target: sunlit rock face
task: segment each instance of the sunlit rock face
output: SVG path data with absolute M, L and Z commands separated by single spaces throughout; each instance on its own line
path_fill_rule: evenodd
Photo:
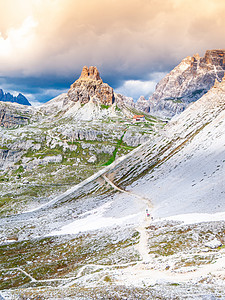
M 82 104 L 88 103 L 91 100 L 96 101 L 100 101 L 101 104 L 106 105 L 111 105 L 115 102 L 113 88 L 111 88 L 108 84 L 104 83 L 103 82 L 100 76 L 99 72 L 97 68 L 92 66 L 88 68 L 87 66 L 84 66 L 80 76 L 79 79 L 74 82 L 71 86 L 69 92 L 68 90 L 68 95 L 69 99 L 76 102 L 78 101 Z
M 203 58 L 197 54 L 193 56 L 189 56 L 182 60 L 181 63 L 177 66 L 158 83 L 155 91 L 149 99 L 149 109 L 150 113 L 157 115 L 170 117 L 183 111 L 189 103 L 196 101 L 204 95 L 214 84 L 215 80 L 221 81 L 224 75 L 225 67 L 225 50 L 207 50 Z

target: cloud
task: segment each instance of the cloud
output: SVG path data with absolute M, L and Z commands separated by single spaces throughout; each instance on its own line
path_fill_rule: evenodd
M 136 96 L 138 89 L 144 92 L 150 75 L 159 72 L 168 72 L 185 57 L 198 52 L 203 55 L 206 49 L 224 48 L 223 39 L 225 24 L 225 3 L 221 0 L 122 0 L 6 0 L 0 0 L 0 8 L 4 13 L 0 21 L 0 63 L 1 67 L 0 76 L 6 78 L 18 89 L 27 89 L 32 95 L 37 87 L 41 90 L 47 89 L 62 90 L 71 84 L 79 75 L 83 65 L 94 65 L 99 68 L 102 78 L 116 89 L 126 89 Z M 152 90 L 152 81 L 156 82 L 154 78 L 149 82 L 149 90 Z
M 163 72 L 159 72 L 161 73 L 157 73 L 151 74 L 152 79 L 146 80 L 147 81 L 135 80 L 127 80 L 119 87 L 114 92 L 119 93 L 129 97 L 129 96 L 134 98 L 134 100 L 138 100 L 139 96 L 144 96 L 147 100 L 154 91 L 156 86 L 156 84 L 167 74 Z
M 1 34 L 0 39 L 0 55 L 1 59 L 6 58 L 4 59 L 18 60 L 18 56 L 15 56 L 16 52 L 18 54 L 26 52 L 28 47 L 32 44 L 33 38 L 32 30 L 37 26 L 37 24 L 33 19 L 32 17 L 27 17 L 19 28 L 15 29 L 16 28 L 10 28 L 8 31 L 7 36 L 5 39 Z M 11 68 L 16 65 L 11 64 Z
M 46 101 L 54 98 L 60 94 L 65 93 L 67 93 L 67 89 L 41 89 L 37 92 L 35 92 L 31 94 L 28 93 L 24 93 L 24 96 L 28 99 L 32 106 L 39 106 L 46 102 Z M 41 101 L 39 100 L 37 99 L 41 99 Z

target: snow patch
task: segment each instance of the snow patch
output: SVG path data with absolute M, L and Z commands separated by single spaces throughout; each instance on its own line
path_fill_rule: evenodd
M 124 217 L 119 218 L 111 217 L 105 217 L 104 215 L 107 211 L 111 209 L 112 201 L 111 201 L 104 204 L 98 208 L 92 210 L 84 214 L 83 216 L 88 215 L 86 218 L 82 218 L 62 227 L 60 230 L 51 232 L 49 235 L 52 236 L 57 235 L 72 234 L 76 234 L 81 232 L 97 230 L 106 227 L 108 227 L 120 225 L 130 225 L 135 224 L 140 217 L 141 213 L 131 214 Z
M 223 221 L 225 221 L 225 212 L 220 212 L 222 213 L 207 214 L 209 213 L 196 213 L 184 214 L 176 215 L 161 219 L 160 220 L 161 220 L 179 221 L 184 223 L 184 225 L 193 224 L 204 222 Z M 155 222 L 159 220 L 159 219 L 155 219 Z

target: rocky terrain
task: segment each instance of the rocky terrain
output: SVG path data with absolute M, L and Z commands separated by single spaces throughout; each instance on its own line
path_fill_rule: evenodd
M 0 89 L 0 101 L 7 102 L 11 102 L 20 104 L 25 105 L 29 105 L 29 106 L 31 105 L 25 96 L 20 93 L 16 96 L 14 96 L 11 94 L 7 92 L 8 93 L 4 93 L 2 89 Z
M 29 124 L 30 120 L 35 120 L 37 119 L 37 115 L 36 110 L 32 108 L 29 106 L 24 106 L 19 104 L 13 103 L 14 104 L 0 102 L 0 126 L 6 128 L 13 128 Z
M 207 50 L 203 58 L 196 54 L 196 55 L 187 57 L 157 84 L 155 91 L 151 97 L 147 100 L 143 98 L 139 99 L 137 103 L 137 107 L 142 110 L 158 116 L 171 118 L 173 116 L 182 112 L 190 103 L 195 101 L 202 97 L 214 84 L 216 80 L 221 81 L 224 75 L 225 67 L 225 50 Z
M 84 103 L 84 94 L 96 89 L 97 84 L 113 91 L 108 85 L 103 83 L 96 68 L 88 68 L 96 74 L 85 77 L 84 68 L 80 77 L 71 88 L 67 94 L 63 94 L 39 107 L 22 106 L 18 104 L 0 103 L 1 128 L 0 149 L 0 215 L 12 214 L 23 210 L 25 206 L 37 206 L 50 197 L 54 198 L 57 194 L 66 190 L 70 186 L 83 180 L 99 170 L 105 165 L 109 164 L 122 155 L 127 153 L 148 140 L 151 135 L 156 133 L 163 123 L 156 118 L 148 116 L 145 122 L 137 124 L 132 122 L 133 115 L 136 111 L 132 112 L 131 108 L 127 108 L 123 96 L 113 94 L 114 103 L 107 105 L 101 93 L 93 94 L 87 103 Z M 80 95 L 77 101 L 70 98 L 71 90 Z M 82 81 L 82 93 L 80 93 L 80 81 Z
M 91 100 L 82 106 L 79 102 L 68 101 L 67 95 L 62 95 L 41 108 L 42 116 L 37 112 L 37 119 L 34 123 L 13 129 L 2 128 L 7 135 L 12 132 L 8 140 L 13 144 L 18 137 L 23 138 L 24 132 L 36 141 L 24 144 L 23 149 L 32 143 L 33 149 L 20 158 L 18 177 L 13 183 L 12 177 L 2 183 L 2 194 L 11 191 L 11 201 L 4 200 L 0 222 L 0 253 L 1 259 L 0 280 L 1 296 L 5 299 L 179 299 L 224 299 L 225 267 L 224 235 L 225 231 L 224 174 L 225 110 L 225 79 L 217 83 L 202 97 L 160 129 L 156 127 L 143 144 L 122 156 L 118 155 L 117 159 L 101 165 L 85 177 L 83 173 L 89 168 L 85 160 L 91 158 L 89 152 L 98 148 L 99 142 L 91 142 L 92 137 L 102 138 L 99 133 L 85 132 L 84 123 L 88 124 L 97 131 L 102 123 L 102 135 L 106 131 L 113 128 L 117 151 L 128 145 L 122 142 L 128 130 L 143 130 L 145 124 L 133 124 L 123 131 L 123 125 L 128 126 L 128 120 L 124 120 L 125 107 L 121 101 L 119 110 L 113 111 L 117 97 L 122 100 L 122 96 L 115 95 L 115 103 L 106 109 L 97 107 L 95 114 L 89 113 L 89 121 L 81 122 L 76 116 L 90 111 L 93 104 Z M 36 173 L 36 166 L 31 170 L 29 182 L 25 181 L 27 172 L 23 170 L 26 158 L 31 165 L 38 160 L 42 160 L 40 167 Z M 79 153 L 83 154 L 82 158 L 85 168 L 81 171 L 79 180 L 75 181 L 80 166 L 73 172 Z M 63 148 L 66 144 L 80 149 L 74 156 L 67 156 L 72 150 L 63 152 Z M 37 186 L 39 194 L 30 194 L 25 201 L 26 195 L 24 185 L 27 189 Z M 49 149 L 54 150 L 53 160 L 46 169 L 43 160 L 50 156 Z M 108 131 L 101 144 L 109 147 L 112 136 Z M 115 137 L 116 125 L 119 126 L 119 140 Z M 110 115 L 115 117 L 114 123 L 105 118 Z M 97 121 L 91 118 L 95 115 L 101 118 Z M 48 187 L 53 188 L 53 183 L 57 185 L 57 189 L 52 190 Z M 45 140 L 39 139 L 46 132 Z M 53 123 L 53 116 L 59 118 Z M 44 189 L 48 190 L 43 198 Z M 102 111 L 108 109 L 108 115 Z M 77 123 L 81 127 L 77 131 Z M 61 147 L 53 147 L 56 143 Z

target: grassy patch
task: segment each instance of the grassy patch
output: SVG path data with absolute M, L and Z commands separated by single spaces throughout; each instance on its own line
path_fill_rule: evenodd
M 125 134 L 126 130 L 125 130 L 123 134 L 119 140 L 117 142 L 115 150 L 114 150 L 112 155 L 108 161 L 107 162 L 103 164 L 103 166 L 107 166 L 111 164 L 113 161 L 114 163 L 118 150 L 122 144 L 123 142 L 123 138 Z
M 101 104 L 100 107 L 101 105 L 101 109 L 107 109 L 111 106 L 109 105 L 107 105 Z
M 21 164 L 18 169 L 17 169 L 15 173 L 23 173 L 24 172 L 24 168 Z
M 106 275 L 104 278 L 104 281 L 107 282 L 112 282 L 112 280 L 110 276 Z
M 96 264 L 113 264 L 117 262 L 122 263 L 136 259 L 133 254 L 128 252 L 125 256 L 126 249 L 138 241 L 138 237 L 134 234 L 125 239 L 117 238 L 116 240 L 114 235 L 101 236 L 94 234 L 88 234 L 75 237 L 52 237 L 14 243 L 0 246 L 0 251 L 1 267 L 5 270 L 16 268 L 20 268 L 25 271 L 37 280 L 51 279 L 70 276 L 76 274 L 79 268 L 84 265 L 91 263 Z M 14 285 L 5 280 L 5 275 L 3 274 L 0 281 L 0 285 L 5 283 L 4 288 L 18 287 L 17 283 Z
M 18 270 L 0 270 L 0 290 L 5 289 L 14 288 L 25 285 L 31 281 L 31 279 L 20 271 Z

